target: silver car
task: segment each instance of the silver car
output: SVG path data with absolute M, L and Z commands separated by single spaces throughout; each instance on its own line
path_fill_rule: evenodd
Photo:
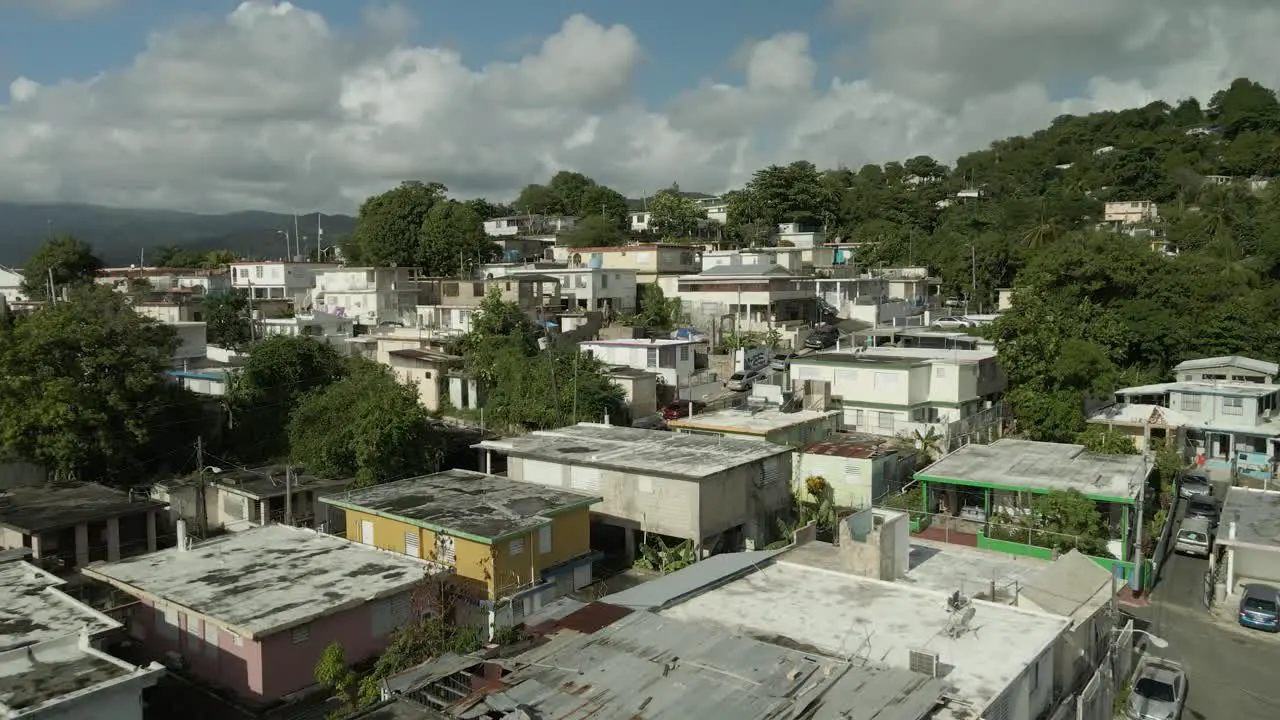
M 1174 551 L 1181 554 L 1207 558 L 1211 555 L 1214 539 L 1214 528 L 1209 520 L 1201 517 L 1190 517 L 1183 520 L 1178 530 L 1175 540 Z
M 1185 499 L 1200 495 L 1207 495 L 1212 496 L 1213 492 L 1211 481 L 1203 472 L 1190 471 L 1178 475 L 1178 490 L 1179 496 Z
M 1124 715 L 1131 720 L 1179 720 L 1186 700 L 1187 688 L 1186 674 L 1181 664 L 1161 658 L 1143 657 L 1134 676 L 1134 680 Z

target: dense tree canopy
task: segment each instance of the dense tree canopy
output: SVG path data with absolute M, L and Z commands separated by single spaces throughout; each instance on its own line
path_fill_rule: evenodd
M 209 344 L 239 351 L 245 348 L 252 339 L 252 330 L 248 295 L 241 291 L 232 289 L 221 289 L 209 293 L 204 299 L 204 315 L 207 328 L 207 340 Z
M 428 214 L 435 205 L 446 200 L 447 187 L 439 183 L 424 183 L 420 181 L 406 181 L 396 188 L 369 198 L 360 205 L 355 233 L 342 248 L 344 256 L 352 263 L 382 266 L 414 267 L 421 258 L 419 236 Z
M 355 478 L 355 486 L 361 487 L 435 471 L 441 456 L 441 443 L 434 433 L 430 416 L 419 403 L 416 389 L 398 382 L 386 367 L 367 361 L 353 361 L 348 376 L 307 393 L 290 415 L 288 430 L 291 460 L 322 476 Z
M 175 246 L 167 246 L 150 255 L 147 259 L 149 266 L 169 268 L 212 269 L 222 268 L 231 263 L 242 259 L 236 253 L 226 250 L 202 251 L 188 249 Z
M 289 417 L 307 392 L 330 385 L 346 376 L 349 364 L 331 346 L 303 336 L 275 335 L 253 344 L 245 365 L 236 376 L 227 393 L 228 408 L 232 427 L 231 446 L 236 457 L 248 463 L 278 458 L 288 452 L 286 428 Z
M 424 219 L 420 228 L 418 254 L 415 265 L 423 269 L 430 275 L 439 277 L 467 274 L 478 269 L 481 264 L 492 262 L 501 258 L 501 249 L 486 236 L 483 226 L 483 220 L 470 205 L 449 200 L 435 203 Z
M 590 178 L 578 172 L 560 171 L 545 185 L 532 184 L 523 189 L 513 206 L 521 212 L 530 214 L 563 215 L 578 217 L 598 215 L 620 228 L 624 227 L 628 211 L 627 199 L 615 190 L 599 184 Z
M 649 226 L 653 232 L 663 236 L 678 237 L 686 237 L 694 234 L 699 226 L 699 221 L 705 221 L 706 213 L 702 210 L 694 199 L 680 192 L 677 185 L 671 188 L 658 191 L 648 203 L 650 215 Z
M 163 372 L 171 367 L 178 340 L 172 328 L 137 315 L 127 305 L 125 296 L 99 286 L 84 286 L 71 292 L 69 301 L 54 303 L 16 320 L 11 328 L 0 329 L 0 447 L 3 455 L 41 464 L 59 476 L 127 483 L 124 471 L 137 471 L 153 449 L 158 430 L 199 419 L 200 410 L 190 396 L 165 378 Z M 200 426 L 187 424 L 193 436 Z
M 575 420 L 599 420 L 623 407 L 623 390 L 611 381 L 601 361 L 578 352 L 575 344 L 539 350 L 538 331 L 516 305 L 504 301 L 494 292 L 482 301 L 473 320 L 473 329 L 463 341 L 469 370 L 484 382 L 487 389 L 486 422 L 495 427 L 542 429 L 572 424 Z
M 48 298 L 49 284 L 51 280 L 57 293 L 61 293 L 62 288 L 79 286 L 93 282 L 97 271 L 104 267 L 89 245 L 71 236 L 61 236 L 48 239 L 42 243 L 26 262 L 23 269 L 24 279 L 22 289 L 27 296 L 33 298 Z

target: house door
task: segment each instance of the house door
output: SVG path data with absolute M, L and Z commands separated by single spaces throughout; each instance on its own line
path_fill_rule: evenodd
M 368 545 L 374 545 L 374 526 L 372 521 L 366 520 L 360 520 L 361 542 Z

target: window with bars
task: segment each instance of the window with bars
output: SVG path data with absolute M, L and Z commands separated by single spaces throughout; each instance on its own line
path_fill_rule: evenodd
M 420 536 L 417 530 L 409 530 L 404 533 L 404 554 L 416 558 L 421 557 L 420 540 Z
M 1199 412 L 1201 408 L 1201 398 L 1197 395 L 1186 394 L 1181 396 L 1180 409 L 1184 411 Z
M 306 642 L 310 639 L 309 628 L 309 624 L 302 624 L 291 629 L 291 642 L 294 644 L 301 644 Z
M 517 538 L 510 541 L 508 545 L 508 552 L 510 556 L 518 556 L 523 554 L 524 550 L 524 538 Z
M 552 526 L 550 524 L 539 527 L 539 550 L 541 554 L 549 554 L 552 550 Z
M 894 415 L 890 412 L 877 412 L 877 427 L 880 429 L 892 429 L 894 426 Z
M 1244 403 L 1243 398 L 1223 398 L 1223 414 L 1228 415 L 1243 415 Z

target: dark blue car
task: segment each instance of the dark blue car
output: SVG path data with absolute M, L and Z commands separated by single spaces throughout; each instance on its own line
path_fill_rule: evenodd
M 1239 609 L 1239 623 L 1244 626 L 1269 632 L 1280 632 L 1280 590 L 1272 586 L 1260 584 L 1251 584 L 1245 586 Z

